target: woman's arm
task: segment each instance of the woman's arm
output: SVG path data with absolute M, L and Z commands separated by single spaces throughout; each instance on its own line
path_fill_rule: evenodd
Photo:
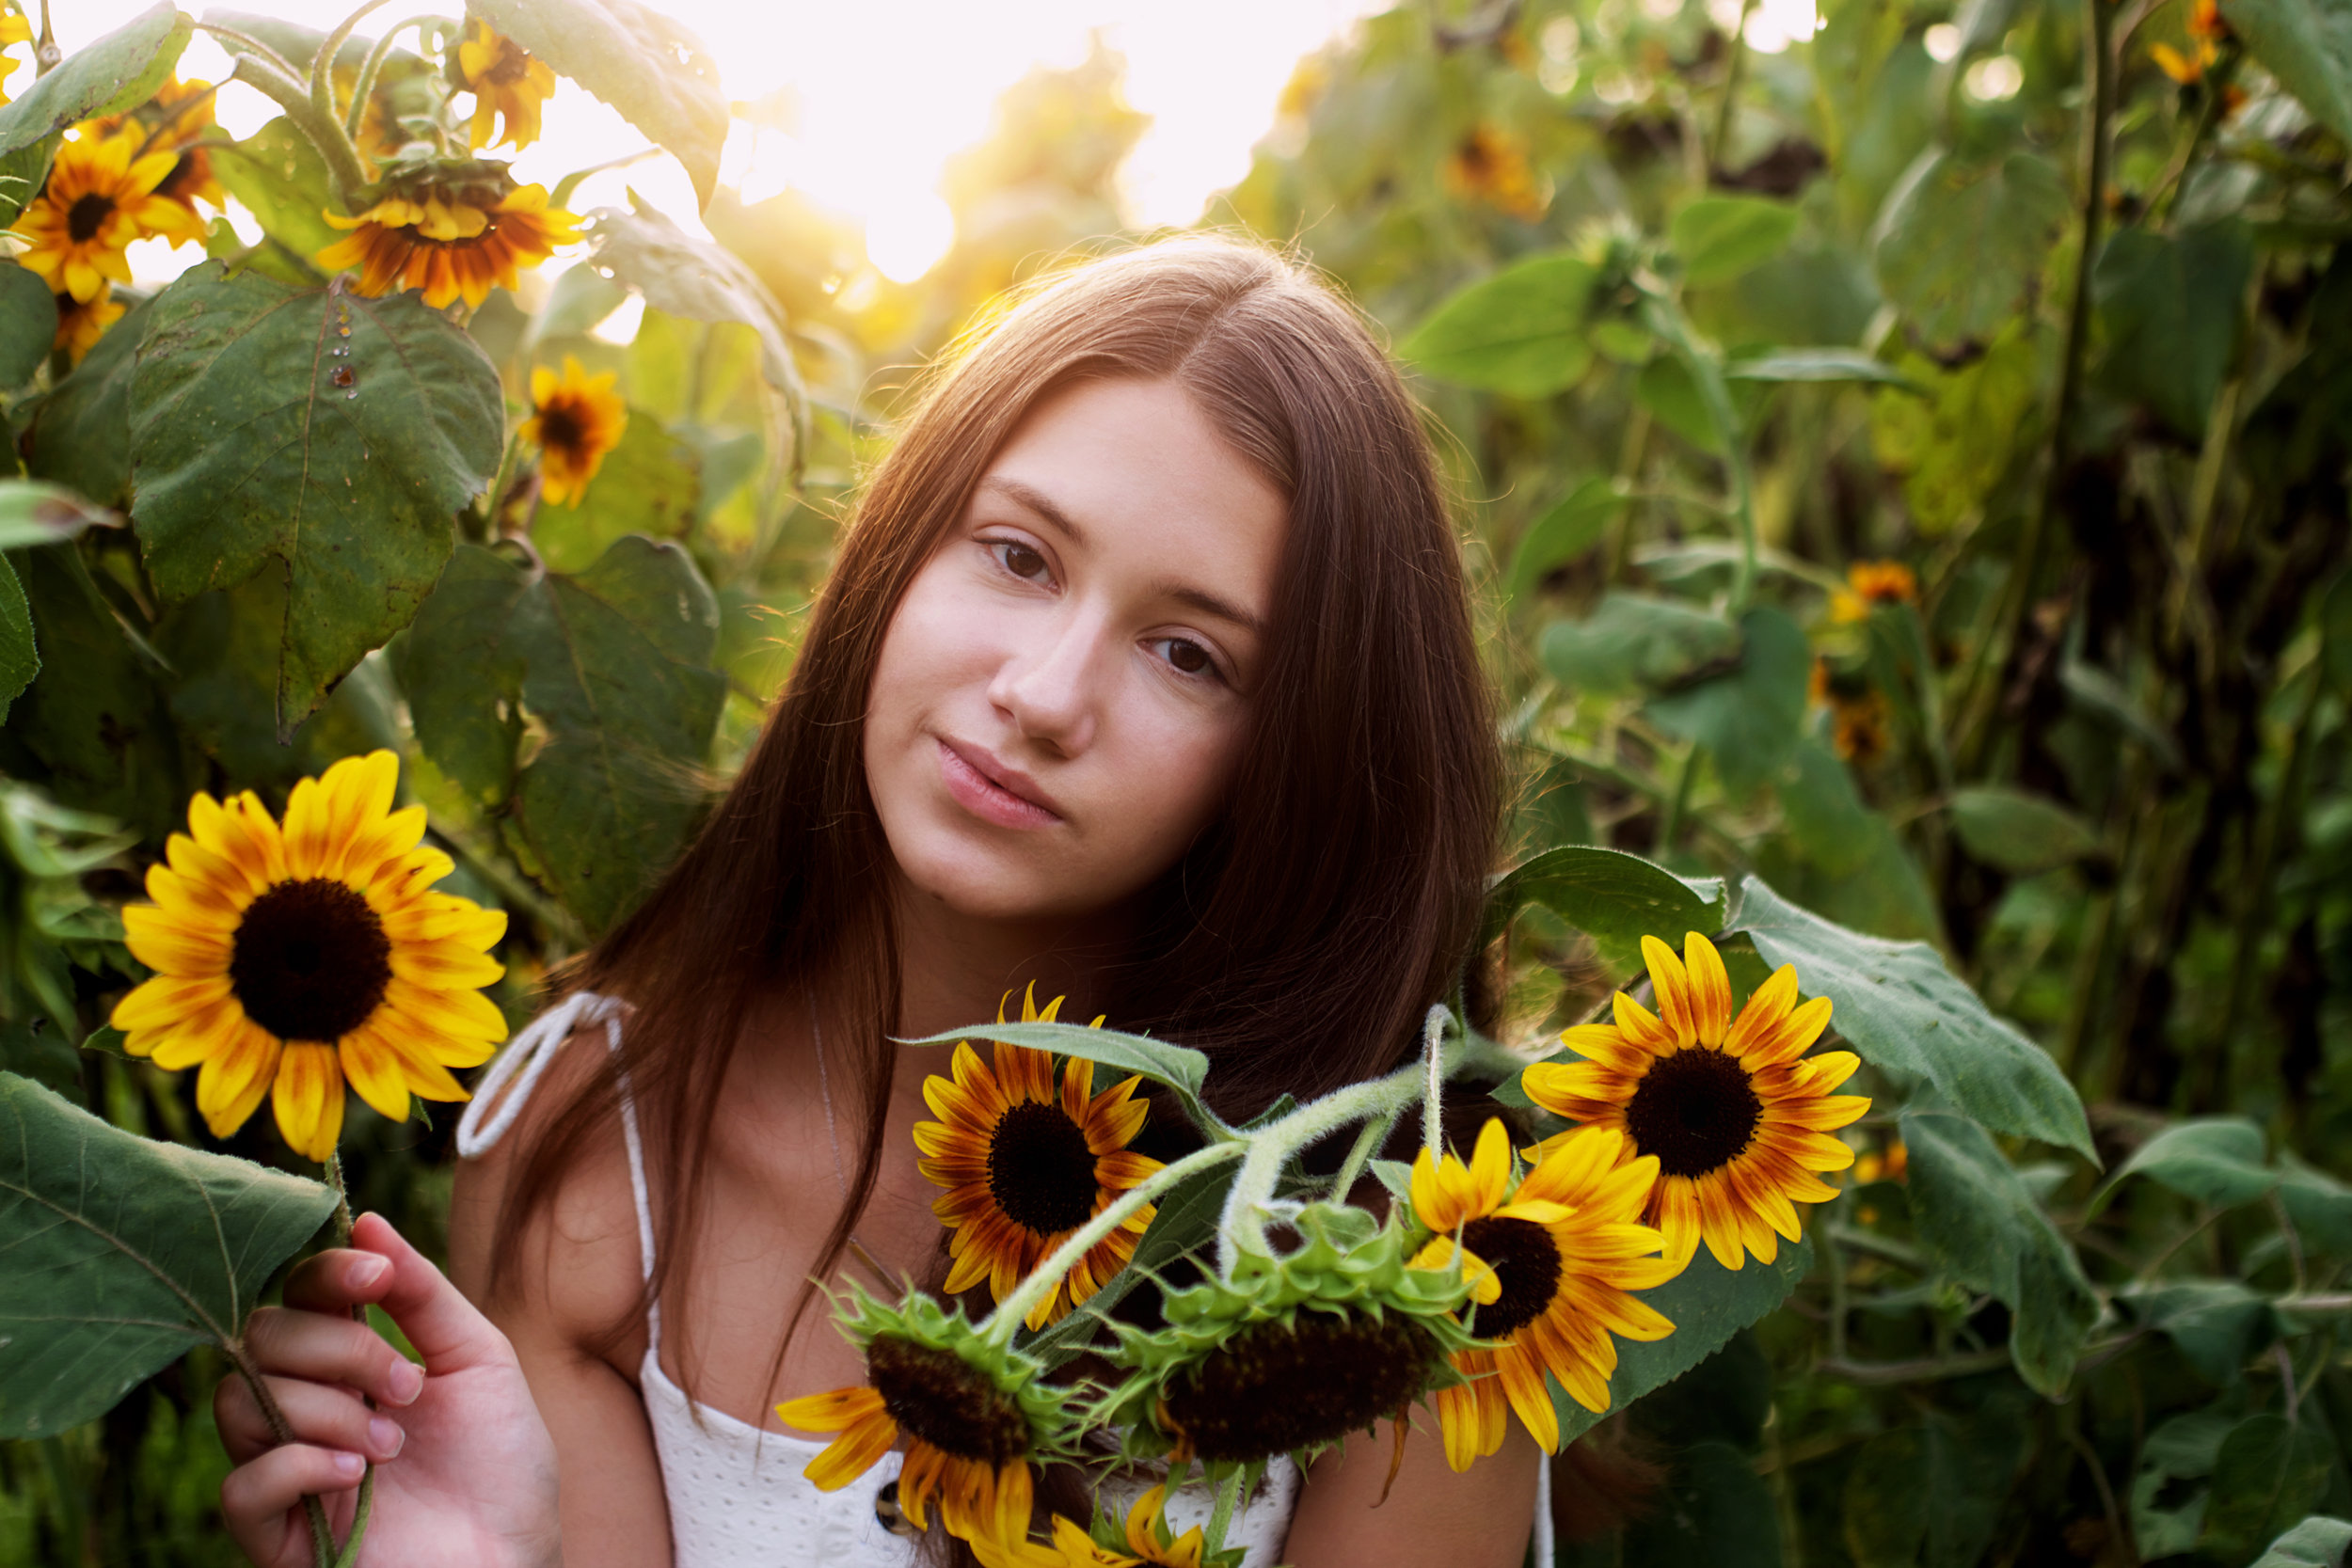
M 1283 1558 L 1295 1568 L 1357 1568 L 1375 1562 L 1389 1568 L 1519 1568 L 1532 1530 L 1541 1450 L 1515 1421 L 1501 1450 L 1458 1475 L 1447 1465 L 1434 1411 L 1416 1411 L 1391 1487 L 1389 1482 L 1394 1438 L 1385 1429 L 1376 1438 L 1355 1433 L 1343 1449 L 1325 1454 L 1308 1468 Z
M 634 1205 L 623 1160 L 591 1157 L 572 1169 L 555 1201 L 523 1236 L 520 1256 L 529 1262 L 493 1296 L 488 1290 L 493 1226 L 513 1151 L 534 1131 L 530 1115 L 488 1155 L 458 1165 L 453 1194 L 450 1232 L 453 1278 L 508 1337 L 558 1454 L 564 1568 L 668 1568 L 673 1557 L 666 1497 L 651 1432 L 635 1382 L 585 1348 L 632 1308 L 641 1275 Z M 575 1040 L 534 1096 L 533 1115 L 563 1103 L 569 1085 L 559 1080 L 602 1056 L 601 1039 Z

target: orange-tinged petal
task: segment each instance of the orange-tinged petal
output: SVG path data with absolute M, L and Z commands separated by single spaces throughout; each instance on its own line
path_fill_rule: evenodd
M 228 1048 L 207 1058 L 199 1073 L 197 1105 L 215 1136 L 225 1140 L 242 1126 L 269 1092 L 279 1065 L 283 1048 L 275 1037 L 249 1022 L 230 1042 Z
M 1732 995 L 1728 974 L 1717 949 L 1706 936 L 1696 931 L 1686 932 L 1684 959 L 1693 1031 L 1698 1042 L 1714 1047 L 1722 1044 L 1731 1021 Z
M 272 1103 L 280 1132 L 291 1148 L 322 1164 L 335 1151 L 343 1117 L 344 1084 L 334 1047 L 312 1042 L 290 1042 L 284 1049 L 272 1088 Z
M 1764 1036 L 1772 1031 L 1786 1017 L 1797 999 L 1799 989 L 1795 966 L 1785 963 L 1754 991 L 1724 1039 L 1724 1048 L 1732 1054 L 1745 1056 Z
M 1613 996 L 1613 1010 L 1618 1031 L 1623 1037 L 1655 1053 L 1670 1049 L 1680 1042 L 1667 1025 L 1627 993 L 1620 991 Z
M 1641 940 L 1641 947 L 1658 1003 L 1658 1017 L 1677 1044 L 1688 1044 L 1695 1038 L 1690 980 L 1682 962 L 1670 946 L 1655 937 L 1645 935 Z

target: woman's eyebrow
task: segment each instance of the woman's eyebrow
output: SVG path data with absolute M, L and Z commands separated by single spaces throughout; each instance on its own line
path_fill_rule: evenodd
M 1089 542 L 1085 531 L 1044 492 L 1021 480 L 992 474 L 980 480 L 978 488 L 998 492 L 1025 507 L 1082 548 Z M 1256 636 L 1263 635 L 1262 620 L 1227 600 L 1196 586 L 1171 579 L 1153 583 L 1153 594 L 1238 626 Z
M 1083 546 L 1088 543 L 1085 531 L 1044 492 L 1018 479 L 991 475 L 979 481 L 979 488 L 993 490 L 1005 495 L 1034 513 L 1060 531 L 1074 545 Z
M 1260 619 L 1224 599 L 1192 585 L 1172 581 L 1153 583 L 1153 593 L 1212 617 L 1224 620 L 1256 636 L 1263 636 L 1263 626 Z

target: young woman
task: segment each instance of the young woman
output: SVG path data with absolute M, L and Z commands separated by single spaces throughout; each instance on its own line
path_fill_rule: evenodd
M 452 1224 L 454 1288 L 373 1217 L 346 1250 L 306 1262 L 250 1335 L 301 1441 L 276 1448 L 240 1384 L 223 1384 L 219 1423 L 238 1465 L 223 1489 L 231 1531 L 257 1563 L 305 1562 L 302 1493 L 347 1500 L 363 1454 L 379 1463 L 367 1563 L 860 1566 L 962 1560 L 961 1543 L 908 1540 L 890 1501 L 895 1455 L 841 1492 L 818 1492 L 801 1472 L 824 1441 L 778 1425 L 777 1402 L 863 1382 L 859 1357 L 810 1307 L 812 1280 L 944 1279 L 946 1247 L 911 1132 L 946 1052 L 894 1045 L 988 1018 L 1018 989 L 1208 1052 L 1212 1099 L 1245 1116 L 1286 1090 L 1305 1099 L 1392 1067 L 1465 964 L 1494 843 L 1499 763 L 1454 538 L 1418 411 L 1360 320 L 1304 271 L 1257 247 L 1193 237 L 1092 261 L 1033 293 L 941 372 L 866 488 L 789 682 L 750 759 L 687 853 L 638 910 L 562 979 L 568 1000 L 510 1051 L 524 1078 L 471 1106 Z M 1251 1566 L 1511 1568 L 1528 1547 L 1541 1456 L 1517 1427 L 1502 1454 L 1455 1476 L 1424 1411 L 1388 1497 L 1389 1442 L 1361 1439 L 1296 1473 L 1279 1464 L 1235 1527 Z M 423 1355 L 421 1373 L 346 1312 L 379 1301 Z M 1179 1493 L 1178 1528 L 1207 1508 Z

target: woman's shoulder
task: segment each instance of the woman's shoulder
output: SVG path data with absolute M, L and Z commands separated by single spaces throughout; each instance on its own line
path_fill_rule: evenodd
M 610 1109 L 584 1127 L 571 1124 L 595 1106 L 580 1107 L 581 1096 L 612 1072 L 603 1024 L 582 1023 L 556 1048 L 505 1132 L 490 1148 L 456 1163 L 449 1225 L 452 1274 L 461 1290 L 513 1334 L 510 1317 L 581 1344 L 599 1343 L 638 1301 L 643 1275 L 634 1187 L 618 1114 Z M 530 1176 L 564 1132 L 574 1132 L 579 1143 L 544 1198 L 511 1217 L 504 1270 L 496 1270 L 502 1209 L 531 1201 Z M 509 1097 L 524 1085 L 509 1083 L 501 1093 Z

